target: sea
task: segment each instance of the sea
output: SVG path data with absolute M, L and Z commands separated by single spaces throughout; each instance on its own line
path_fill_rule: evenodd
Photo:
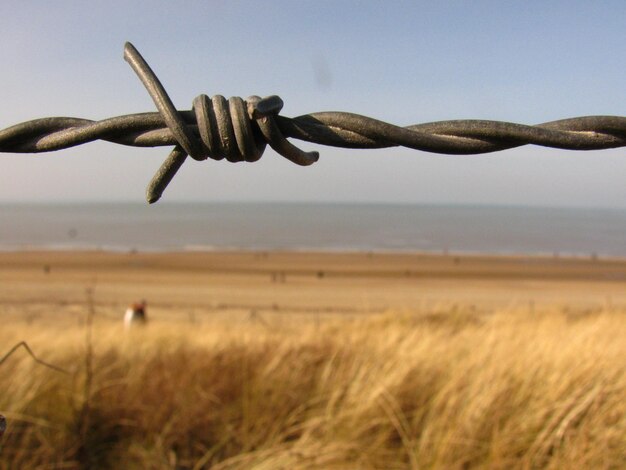
M 135 203 L 41 204 L 0 204 L 0 251 L 49 249 L 54 250 L 162 251 L 249 250 L 356 251 L 497 254 L 626 258 L 626 209 L 552 208 L 507 206 L 311 203 L 176 203 L 160 202 L 151 206 Z

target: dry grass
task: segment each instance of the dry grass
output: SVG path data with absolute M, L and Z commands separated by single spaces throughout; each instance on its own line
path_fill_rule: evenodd
M 10 424 L 0 446 L 0 468 L 249 469 L 379 468 L 384 469 L 553 468 L 625 468 L 626 460 L 626 312 L 602 311 L 577 314 L 556 311 L 479 313 L 455 309 L 445 312 L 396 312 L 359 319 L 337 317 L 325 320 L 282 323 L 276 317 L 254 322 L 216 320 L 193 325 L 183 324 L 152 325 L 124 336 L 120 325 L 96 319 L 93 331 L 91 374 L 86 374 L 84 326 L 4 324 L 0 332 L 0 343 L 6 348 L 24 338 L 41 358 L 73 371 L 69 376 L 41 367 L 25 355 L 15 355 L 1 366 L 0 410 Z

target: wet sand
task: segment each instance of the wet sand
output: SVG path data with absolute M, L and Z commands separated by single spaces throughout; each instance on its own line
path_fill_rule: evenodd
M 444 310 L 455 306 L 485 311 L 496 309 L 529 310 L 555 307 L 576 310 L 604 308 L 626 309 L 626 260 L 585 259 L 579 258 L 357 253 L 241 252 L 113 253 L 109 252 L 8 252 L 0 253 L 0 315 L 14 319 L 57 318 L 64 314 L 82 316 L 90 289 L 98 312 L 103 318 L 121 319 L 125 308 L 130 302 L 147 299 L 151 318 L 201 320 L 211 315 L 245 316 L 284 315 L 366 314 L 394 310 Z

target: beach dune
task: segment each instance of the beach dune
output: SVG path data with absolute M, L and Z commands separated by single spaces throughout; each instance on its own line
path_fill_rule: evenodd
M 626 311 L 626 260 L 580 258 L 358 253 L 266 252 L 138 252 L 0 252 L 0 342 L 6 350 L 24 340 L 47 367 L 20 349 L 0 365 L 4 380 L 0 408 L 8 424 L 0 445 L 0 468 L 206 468 L 233 469 L 264 468 L 316 469 L 339 468 L 622 468 L 626 433 L 624 315 Z M 128 305 L 146 299 L 148 326 L 124 332 L 123 317 Z

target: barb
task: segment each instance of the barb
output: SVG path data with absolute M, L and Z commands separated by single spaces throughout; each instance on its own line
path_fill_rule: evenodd
M 306 166 L 316 162 L 319 157 L 318 152 L 305 152 L 289 142 L 288 137 L 329 146 L 359 149 L 376 149 L 401 146 L 423 151 L 445 154 L 480 154 L 494 152 L 530 144 L 568 150 L 599 150 L 626 146 L 626 116 L 587 116 L 548 122 L 532 126 L 507 122 L 482 120 L 458 120 L 427 123 L 401 127 L 361 115 L 343 112 L 321 112 L 290 118 L 278 115 L 284 103 L 278 96 L 242 98 L 198 95 L 189 111 L 178 111 L 155 74 L 132 44 L 126 43 L 123 56 L 141 80 L 154 102 L 158 112 L 132 114 L 96 121 L 78 118 L 57 117 L 38 119 L 22 123 L 0 131 L 0 152 L 35 153 L 55 151 L 97 140 L 138 147 L 175 146 L 149 184 L 146 195 L 149 203 L 156 202 L 189 155 L 196 160 L 206 159 L 253 162 L 260 159 L 267 145 L 295 164 Z
M 21 341 L 12 347 L 0 360 L 0 366 L 16 351 L 21 347 L 23 347 L 35 362 L 46 367 L 59 372 L 70 375 L 70 372 L 60 367 L 53 365 L 42 360 L 37 357 L 33 352 L 29 346 L 25 341 Z

